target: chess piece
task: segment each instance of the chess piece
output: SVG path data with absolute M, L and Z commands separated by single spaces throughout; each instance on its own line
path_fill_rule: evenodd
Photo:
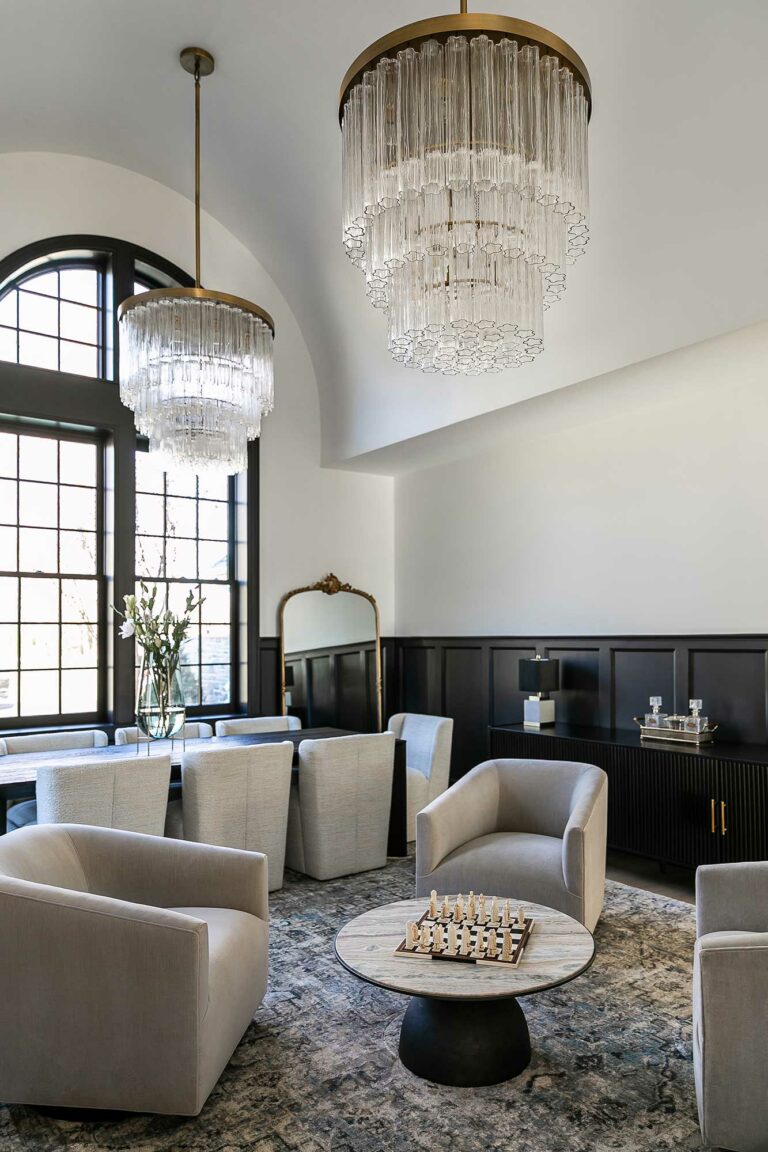
M 506 899 L 502 911 L 502 926 L 507 928 L 510 924 L 511 916 L 511 912 L 509 899 Z
M 474 920 L 476 913 L 476 900 L 474 892 L 470 891 L 468 899 L 466 912 L 468 920 Z
M 487 956 L 494 959 L 497 955 L 497 935 L 495 930 L 491 929 L 488 934 L 487 949 Z
M 463 898 L 460 892 L 456 900 L 454 910 L 454 921 L 458 923 L 463 920 Z
M 499 921 L 499 903 L 498 898 L 494 896 L 492 902 L 490 921 L 490 923 L 494 926 L 498 925 Z
M 418 925 L 414 922 L 408 922 L 406 926 L 406 947 L 410 950 L 417 948 L 419 943 L 419 934 Z
M 469 952 L 471 947 L 471 935 L 469 927 L 465 924 L 462 930 L 461 937 L 461 954 L 466 956 Z
M 430 928 L 428 923 L 424 922 L 421 927 L 420 946 L 423 949 L 429 949 L 431 940 Z
M 478 923 L 484 924 L 486 920 L 486 896 L 480 893 L 478 907 Z
M 449 900 L 447 894 L 443 899 L 442 905 L 441 914 L 442 919 L 448 920 L 450 917 L 450 905 Z
M 451 922 L 448 926 L 448 939 L 447 950 L 451 953 L 455 953 L 458 947 L 458 939 L 456 925 Z
M 429 914 L 430 918 L 435 919 L 437 916 L 437 892 L 433 889 L 430 895 Z
M 519 929 L 523 929 L 525 926 L 525 910 L 523 905 L 519 905 L 517 912 L 517 918 L 516 927 Z
M 508 962 L 511 960 L 512 954 L 512 941 L 511 934 L 508 930 L 503 932 L 502 943 L 502 950 L 501 959 Z
M 439 924 L 437 924 L 434 929 L 433 942 L 433 949 L 436 951 L 442 951 L 443 947 L 443 927 Z
M 476 957 L 483 955 L 484 934 L 482 928 L 477 929 L 473 954 Z

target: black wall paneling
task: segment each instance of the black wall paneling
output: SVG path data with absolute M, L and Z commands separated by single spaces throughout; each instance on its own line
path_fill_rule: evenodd
M 305 727 L 333 727 L 364 732 L 377 730 L 375 645 L 372 641 L 364 644 L 342 645 L 291 653 L 286 657 L 286 667 L 293 668 L 294 684 L 290 689 L 291 697 L 290 712 L 298 716 Z

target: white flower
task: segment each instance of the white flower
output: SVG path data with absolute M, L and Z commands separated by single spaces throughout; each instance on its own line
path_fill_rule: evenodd
M 134 623 L 130 620 L 125 620 L 120 626 L 119 631 L 122 639 L 133 637 L 135 633 L 135 628 Z

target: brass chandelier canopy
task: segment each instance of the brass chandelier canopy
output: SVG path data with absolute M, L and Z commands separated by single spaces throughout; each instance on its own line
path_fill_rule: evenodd
M 200 80 L 214 72 L 214 57 L 204 49 L 193 47 L 180 52 L 181 67 L 195 77 L 195 287 L 158 288 L 129 297 L 118 308 L 121 336 L 120 399 L 134 411 L 137 429 L 149 438 L 150 452 L 160 456 L 164 465 L 199 472 L 237 473 L 247 467 L 247 443 L 260 435 L 261 419 L 273 407 L 273 350 L 274 322 L 267 311 L 238 296 L 205 289 L 201 285 L 200 200 Z
M 565 292 L 565 267 L 583 254 L 588 238 L 587 128 L 593 99 L 587 67 L 571 46 L 545 28 L 505 16 L 469 13 L 463 0 L 460 12 L 418 21 L 382 37 L 358 56 L 342 81 L 338 106 L 343 142 L 343 242 L 348 256 L 364 273 L 370 303 L 387 313 L 390 351 L 395 361 L 429 372 L 476 375 L 529 362 L 543 350 L 543 312 Z

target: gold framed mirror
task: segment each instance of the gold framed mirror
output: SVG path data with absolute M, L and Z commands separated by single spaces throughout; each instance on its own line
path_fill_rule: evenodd
M 332 727 L 357 731 L 381 731 L 383 722 L 381 637 L 378 605 L 373 595 L 343 582 L 331 572 L 320 581 L 288 591 L 282 598 L 279 607 L 280 667 L 282 714 L 298 715 L 304 728 Z

